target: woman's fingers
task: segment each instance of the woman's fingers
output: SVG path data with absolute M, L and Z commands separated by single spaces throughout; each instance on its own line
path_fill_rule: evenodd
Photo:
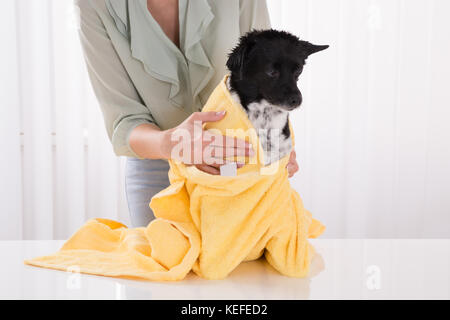
M 202 162 L 194 164 L 201 170 L 213 174 L 220 174 L 220 166 L 231 161 L 225 161 L 225 158 L 244 157 L 253 156 L 255 153 L 250 143 L 242 139 L 237 138 L 214 133 L 214 130 L 198 130 L 204 122 L 218 121 L 224 118 L 226 111 L 219 112 L 194 112 L 179 128 L 188 130 L 188 135 L 190 135 L 190 141 L 189 146 L 183 146 L 183 148 L 187 147 L 192 148 L 185 153 L 191 155 L 191 160 L 184 162 L 193 164 L 197 161 Z M 237 163 L 238 168 L 242 167 L 244 163 Z
M 243 163 L 234 161 L 226 160 L 223 158 L 221 157 L 208 156 L 204 157 L 202 165 L 203 164 L 204 164 L 218 168 L 223 165 L 234 162 L 235 163 L 236 163 L 238 168 L 242 167 L 245 164 Z
M 215 164 L 208 165 L 210 164 L 201 164 L 195 165 L 198 169 L 207 173 L 215 175 L 219 175 L 220 173 L 220 165 L 216 163 Z M 238 163 L 237 164 L 237 168 L 241 168 L 244 164 Z M 226 163 L 228 163 L 227 161 Z
M 226 157 L 242 156 L 246 156 L 246 157 L 254 155 L 254 151 L 250 148 L 244 148 L 246 149 L 240 148 L 233 148 L 223 147 L 222 150 L 219 146 L 219 148 L 215 147 L 213 156 L 217 157 L 222 155 Z
M 299 167 L 297 162 L 296 159 L 296 152 L 294 151 L 292 151 L 290 155 L 290 158 L 288 163 L 286 167 L 288 171 L 289 178 L 292 177 L 295 173 L 299 171 Z
M 203 133 L 205 133 L 205 138 L 206 138 L 210 141 L 212 145 L 217 146 L 221 146 L 239 148 L 250 148 L 251 144 L 248 142 L 244 140 L 236 138 L 237 137 L 225 136 L 220 134 L 216 134 L 207 130 Z
M 287 167 L 289 178 L 293 176 L 296 172 L 298 172 L 299 169 L 298 164 L 294 163 L 296 164 L 288 164 Z
M 254 154 L 253 150 L 251 149 L 234 148 L 218 147 L 210 145 L 207 145 L 204 150 L 204 154 L 212 157 L 219 158 L 226 158 L 241 157 L 239 156 L 246 157 L 253 156 Z
M 207 173 L 215 175 L 219 175 L 220 173 L 220 169 L 218 169 L 212 166 L 204 164 L 197 164 L 199 165 L 195 165 L 198 169 Z
M 218 157 L 212 157 L 214 156 L 206 155 L 203 159 L 202 164 L 204 164 L 218 168 L 222 165 L 226 164 L 227 162 L 224 158 Z
M 225 136 L 220 134 L 216 134 L 206 130 L 204 133 L 204 141 L 207 147 L 214 148 L 216 151 L 222 149 L 224 155 L 231 156 L 237 155 L 250 156 L 254 156 L 254 151 L 252 145 L 248 142 L 244 140 L 235 137 Z M 224 152 L 231 152 L 228 154 Z

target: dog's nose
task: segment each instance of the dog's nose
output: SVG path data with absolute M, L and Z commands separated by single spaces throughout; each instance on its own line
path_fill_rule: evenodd
M 292 95 L 292 96 L 288 98 L 288 103 L 290 107 L 296 107 L 300 105 L 301 101 L 301 99 L 299 95 Z

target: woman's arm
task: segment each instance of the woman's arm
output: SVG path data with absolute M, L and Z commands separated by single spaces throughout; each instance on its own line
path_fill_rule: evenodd
M 112 44 L 100 18 L 88 0 L 77 0 L 75 3 L 80 7 L 80 27 L 79 34 L 89 76 L 95 93 L 102 111 L 108 135 L 116 155 L 144 158 L 144 154 L 135 153 L 129 142 L 129 136 L 135 128 L 144 124 L 147 126 L 151 125 L 155 132 L 158 128 L 149 110 L 142 102 L 136 90 Z
M 162 130 L 157 126 L 148 122 L 143 124 L 139 125 L 132 130 L 129 137 L 129 144 L 134 153 L 138 155 L 140 158 L 153 159 L 169 159 L 170 155 L 167 151 L 165 147 L 169 141 L 169 137 L 167 137 L 167 132 Z

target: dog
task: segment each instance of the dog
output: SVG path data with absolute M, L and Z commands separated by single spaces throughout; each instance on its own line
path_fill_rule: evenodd
M 280 159 L 290 152 L 292 145 L 291 136 L 288 119 L 290 111 L 297 109 L 302 104 L 302 95 L 297 86 L 298 79 L 302 72 L 307 59 L 312 54 L 327 49 L 329 45 L 315 45 L 309 42 L 301 40 L 296 36 L 288 32 L 269 29 L 267 30 L 253 30 L 240 37 L 239 42 L 229 55 L 226 65 L 230 72 L 230 76 L 227 82 L 227 86 L 233 98 L 244 108 L 258 135 L 264 151 L 264 164 L 268 165 Z

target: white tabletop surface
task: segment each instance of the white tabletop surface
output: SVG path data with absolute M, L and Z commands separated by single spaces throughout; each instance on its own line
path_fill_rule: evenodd
M 82 275 L 27 266 L 22 263 L 24 259 L 55 252 L 61 245 L 63 241 L 0 241 L 0 299 L 450 299 L 450 240 L 343 240 L 317 239 L 311 241 L 320 255 L 313 263 L 312 275 L 308 278 L 302 279 L 289 278 L 279 274 L 263 260 L 243 263 L 224 280 L 213 281 L 203 280 L 191 272 L 183 282 L 155 282 L 128 280 L 88 275 Z

